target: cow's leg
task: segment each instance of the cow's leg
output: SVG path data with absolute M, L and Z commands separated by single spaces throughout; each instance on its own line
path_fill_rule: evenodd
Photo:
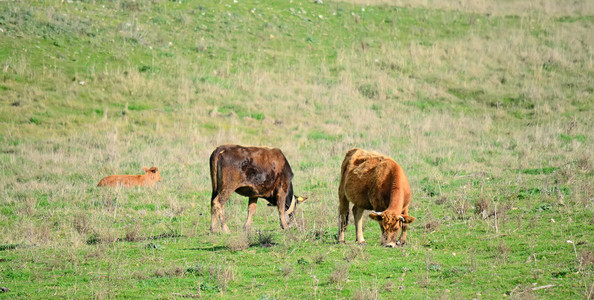
M 211 201 L 211 225 L 210 232 L 218 232 L 217 225 L 218 220 L 221 224 L 221 228 L 224 233 L 231 233 L 227 225 L 226 225 L 224 209 L 225 208 L 225 204 L 228 200 L 230 196 L 230 192 L 223 191 L 214 197 Z
M 397 240 L 397 245 L 402 246 L 406 243 L 407 234 L 408 224 L 403 222 L 402 223 L 402 224 L 400 236 L 398 242 Z M 408 215 L 408 206 L 406 206 L 403 210 L 403 215 Z
M 343 243 L 345 242 L 344 235 L 345 232 L 348 224 L 349 210 L 349 203 L 347 199 L 342 191 L 342 189 L 339 189 L 339 208 L 338 210 L 339 214 L 338 235 L 337 237 L 338 243 Z
M 277 202 L 277 206 L 279 213 L 279 218 L 280 224 L 282 229 L 286 229 L 289 227 L 285 216 L 285 206 L 287 193 L 281 189 L 279 189 L 276 193 L 275 197 L 276 197 Z
M 407 232 L 408 224 L 404 223 L 403 222 L 401 229 L 401 234 L 399 240 L 397 241 L 397 245 L 402 246 L 406 243 Z
M 216 191 L 213 190 L 211 200 L 211 220 L 210 233 L 214 233 L 218 231 L 218 220 L 219 208 L 217 208 L 221 205 L 219 204 L 220 194 Z
M 257 197 L 250 197 L 249 199 L 248 210 L 248 214 L 247 219 L 245 224 L 244 229 L 246 232 L 249 232 L 251 228 L 252 219 L 254 214 L 255 214 L 257 205 Z
M 366 243 L 363 237 L 363 233 L 362 226 L 364 209 L 353 206 L 352 210 L 354 218 L 356 230 L 356 241 L 360 244 L 366 244 Z

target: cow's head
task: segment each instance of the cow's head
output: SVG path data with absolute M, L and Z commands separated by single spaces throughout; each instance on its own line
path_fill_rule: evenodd
M 151 182 L 155 183 L 159 181 L 161 181 L 162 178 L 161 178 L 159 169 L 156 167 L 154 166 L 150 168 L 150 169 L 146 167 L 143 167 L 143 169 L 146 173 L 145 175 L 149 178 Z
M 383 212 L 371 212 L 369 215 L 370 218 L 378 222 L 380 226 L 382 233 L 382 238 L 381 240 L 382 246 L 391 247 L 395 247 L 397 244 L 397 233 L 403 224 L 413 223 L 416 219 L 414 217 L 406 215 L 401 215 L 393 211 L 388 210 Z

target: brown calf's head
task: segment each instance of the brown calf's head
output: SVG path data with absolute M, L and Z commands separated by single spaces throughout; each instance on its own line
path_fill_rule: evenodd
M 382 231 L 382 238 L 381 240 L 382 246 L 391 247 L 395 247 L 397 244 L 397 233 L 401 227 L 405 224 L 411 223 L 416 220 L 414 217 L 406 215 L 401 215 L 393 211 L 388 210 L 383 212 L 371 212 L 369 215 L 370 218 L 378 222 Z
M 155 183 L 162 180 L 159 169 L 156 167 L 154 166 L 150 168 L 150 169 L 146 167 L 143 167 L 143 170 L 147 173 L 145 174 L 152 183 Z

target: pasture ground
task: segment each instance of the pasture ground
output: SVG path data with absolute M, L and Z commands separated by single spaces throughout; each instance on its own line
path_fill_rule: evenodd
M 1 298 L 170 298 L 181 297 L 270 299 L 504 298 L 594 298 L 594 38 L 594 3 L 590 1 L 410 1 L 354 0 L 347 2 L 224 0 L 218 1 L 94 0 L 86 1 L 0 1 L 0 274 Z M 378 226 L 368 219 L 363 223 L 367 246 L 355 246 L 353 225 L 347 229 L 347 245 L 336 245 L 338 169 L 346 151 L 354 146 L 390 155 L 405 168 L 413 190 L 411 214 L 419 220 L 410 227 L 407 246 L 391 250 L 380 246 Z M 222 142 L 281 147 L 293 167 L 296 193 L 311 198 L 298 208 L 295 227 L 281 232 L 276 211 L 260 201 L 249 236 L 241 231 L 247 212 L 247 200 L 234 195 L 227 206 L 231 235 L 209 235 L 210 205 L 209 153 Z M 163 180 L 154 188 L 112 189 L 94 187 L 102 177 L 112 174 L 140 174 L 142 166 L 159 166 Z

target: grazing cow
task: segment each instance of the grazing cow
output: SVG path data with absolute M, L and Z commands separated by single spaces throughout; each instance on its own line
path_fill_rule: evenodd
M 408 215 L 408 207 L 410 202 L 411 194 L 408 180 L 402 168 L 392 159 L 383 155 L 355 148 L 348 151 L 342 164 L 341 171 L 341 178 L 338 191 L 339 197 L 339 218 L 338 243 L 344 243 L 344 233 L 348 224 L 349 202 L 353 203 L 352 211 L 354 216 L 356 231 L 356 241 L 360 244 L 365 244 L 362 228 L 362 217 L 365 210 L 374 210 L 368 216 L 379 223 L 382 233 L 381 242 L 383 246 L 392 247 L 405 244 L 408 224 L 414 221 L 414 217 Z M 396 239 L 401 230 L 401 235 L 398 241 Z
M 142 186 L 154 186 L 156 182 L 161 181 L 160 170 L 154 166 L 150 168 L 142 167 L 146 174 L 140 175 L 114 175 L 108 176 L 104 178 L 99 182 L 97 186 L 100 187 L 106 186 L 113 187 L 119 186 L 123 187 Z
M 221 145 L 214 150 L 210 157 L 210 167 L 212 186 L 211 211 L 211 232 L 217 232 L 217 222 L 220 221 L 222 230 L 226 233 L 230 232 L 224 217 L 224 207 L 233 192 L 243 196 L 249 197 L 248 214 L 244 229 L 250 231 L 252 219 L 255 212 L 258 198 L 265 198 L 271 206 L 278 206 L 281 227 L 285 229 L 293 218 L 296 202 L 304 202 L 304 198 L 293 196 L 293 189 L 292 182 L 293 174 L 289 163 L 280 149 L 263 147 L 245 147 L 237 145 Z

